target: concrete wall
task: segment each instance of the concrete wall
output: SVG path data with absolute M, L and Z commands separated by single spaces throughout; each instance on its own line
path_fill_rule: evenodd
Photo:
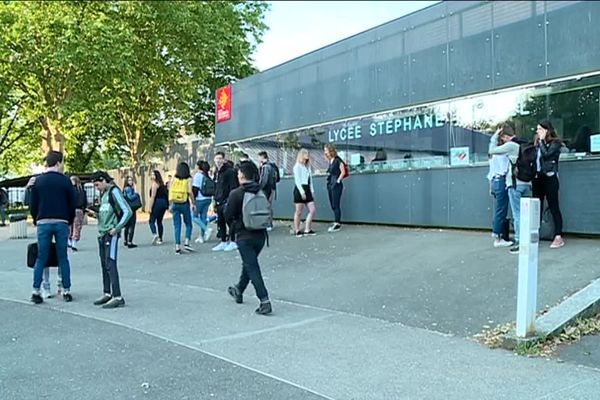
M 486 177 L 488 165 L 482 166 L 394 172 L 368 173 L 354 175 L 345 181 L 341 207 L 343 222 L 394 224 L 399 225 L 487 229 L 491 230 L 493 215 L 493 204 Z M 569 233 L 600 234 L 600 180 L 598 174 L 600 167 L 600 158 L 560 162 L 560 201 L 564 222 L 564 231 Z M 279 185 L 275 211 L 276 218 L 293 218 L 293 178 L 283 178 Z M 319 176 L 314 181 L 317 209 L 317 219 L 331 221 L 333 217 L 328 201 L 324 176 Z

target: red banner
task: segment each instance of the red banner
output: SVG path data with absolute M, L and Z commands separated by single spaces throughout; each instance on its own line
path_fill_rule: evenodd
M 231 108 L 232 104 L 231 89 L 231 85 L 226 86 L 218 89 L 216 95 L 216 115 L 217 123 L 223 122 L 231 119 Z

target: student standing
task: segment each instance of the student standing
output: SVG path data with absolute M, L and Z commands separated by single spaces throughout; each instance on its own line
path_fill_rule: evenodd
M 133 239 L 135 231 L 137 219 L 136 210 L 132 209 L 133 214 L 125 228 L 124 235 L 124 243 L 125 247 L 132 248 L 136 248 L 137 245 L 133 243 Z M 133 177 L 128 176 L 125 182 L 123 189 L 123 194 L 131 209 L 131 203 L 137 195 L 138 196 L 140 195 L 136 193 Z
M 510 160 L 506 154 L 499 155 L 494 153 L 490 158 L 489 171 L 487 178 L 490 182 L 491 189 L 491 193 L 494 198 L 494 217 L 492 234 L 494 238 L 494 247 L 510 247 L 513 243 L 502 238 L 503 228 L 508 211 L 509 203 L 509 199 L 508 190 L 506 184 L 507 175 L 510 168 Z M 491 154 L 494 147 L 500 145 L 498 136 L 492 136 L 490 140 L 489 153 Z
M 272 207 L 276 194 L 276 186 L 278 179 L 278 174 L 277 167 L 274 163 L 270 162 L 266 151 L 262 151 L 258 153 L 259 171 L 260 176 L 259 180 L 259 184 L 270 204 L 271 220 L 273 213 Z M 272 224 L 267 230 L 272 230 Z
M 193 189 L 196 194 L 195 200 L 196 204 L 196 211 L 192 218 L 193 222 L 197 225 L 200 231 L 198 238 L 196 240 L 197 243 L 203 243 L 209 240 L 212 233 L 212 229 L 208 227 L 207 213 L 212 200 L 212 196 L 203 194 L 202 189 L 207 179 L 210 184 L 212 180 L 209 176 L 210 165 L 206 161 L 200 160 L 197 163 L 197 171 L 193 178 Z
M 64 174 L 64 164 L 63 153 L 56 151 L 50 151 L 45 158 L 46 172 L 37 177 L 31 191 L 30 211 L 37 229 L 38 254 L 33 273 L 33 292 L 30 300 L 36 304 L 42 303 L 43 299 L 40 292 L 40 288 L 43 278 L 43 272 L 46 266 L 53 238 L 55 243 L 63 289 L 63 299 L 68 302 L 72 301 L 70 273 L 70 265 L 67 252 L 68 246 L 69 228 L 75 217 L 75 192 L 70 180 Z
M 235 231 L 233 227 L 227 224 L 224 212 L 226 207 L 229 196 L 232 190 L 238 187 L 239 183 L 233 165 L 229 160 L 225 160 L 225 154 L 222 152 L 216 152 L 214 159 L 216 170 L 214 179 L 216 187 L 214 198 L 215 204 L 215 208 L 217 215 L 217 222 L 218 230 L 217 235 L 222 241 L 211 250 L 216 251 L 232 251 L 237 249 L 234 236 Z
M 565 243 L 562 237 L 563 222 L 562 215 L 559 205 L 559 158 L 562 147 L 562 142 L 559 138 L 551 122 L 547 120 L 542 120 L 537 124 L 536 133 L 537 158 L 536 160 L 537 174 L 533 182 L 533 196 L 540 199 L 540 213 L 543 213 L 544 199 L 547 199 L 548 205 L 553 217 L 555 229 L 555 235 L 550 247 L 553 249 L 563 247 Z
M 120 234 L 133 214 L 132 210 L 119 189 L 115 186 L 111 177 L 105 171 L 97 171 L 92 176 L 92 180 L 96 189 L 101 193 L 99 210 L 95 215 L 98 220 L 98 229 L 99 235 L 98 240 L 103 282 L 103 295 L 93 303 L 107 309 L 121 307 L 126 304 L 122 296 L 117 265 L 118 242 Z
M 87 199 L 87 195 L 81 183 L 80 179 L 76 176 L 72 176 L 70 179 L 76 193 L 76 207 L 74 220 L 70 230 L 69 247 L 74 251 L 78 251 L 78 242 L 80 241 L 82 228 L 84 219 L 84 213 L 88 205 Z
M 265 286 L 260 267 L 258 257 L 264 246 L 266 238 L 266 229 L 248 230 L 244 224 L 243 207 L 245 193 L 257 194 L 260 190 L 260 185 L 257 181 L 259 173 L 255 164 L 249 161 L 243 161 L 239 163 L 238 176 L 240 186 L 230 193 L 225 211 L 225 217 L 235 228 L 238 248 L 242 261 L 242 271 L 238 283 L 228 288 L 228 292 L 239 305 L 243 302 L 243 294 L 249 283 L 253 283 L 259 302 L 259 307 L 254 311 L 258 314 L 266 315 L 272 313 L 272 307 L 267 290 Z
M 342 181 L 346 173 L 344 168 L 348 168 L 338 155 L 335 146 L 331 144 L 326 144 L 324 150 L 325 156 L 329 162 L 327 173 L 327 188 L 330 205 L 334 214 L 334 222 L 328 229 L 329 232 L 336 232 L 341 230 L 341 210 L 340 206 L 343 187 Z
M 152 184 L 150 192 L 149 209 L 151 210 L 150 215 L 149 224 L 153 237 L 152 245 L 159 245 L 163 243 L 164 228 L 163 221 L 164 216 L 169 207 L 168 192 L 167 188 L 163 181 L 161 174 L 158 170 L 153 170 L 151 176 Z
M 181 255 L 181 238 L 182 218 L 186 228 L 185 235 L 184 248 L 189 251 L 194 251 L 190 244 L 192 233 L 192 220 L 191 213 L 196 210 L 192 187 L 192 183 L 189 166 L 186 162 L 182 162 L 177 165 L 175 177 L 169 190 L 169 200 L 171 204 L 171 210 L 173 217 L 175 241 L 175 252 Z
M 308 150 L 303 148 L 298 153 L 296 163 L 293 169 L 295 186 L 293 193 L 295 206 L 294 223 L 294 230 L 296 237 L 301 237 L 305 235 L 313 235 L 317 234 L 311 228 L 314 217 L 316 213 L 316 208 L 313 196 L 314 190 L 312 179 L 312 174 L 310 164 L 310 158 Z M 304 231 L 301 231 L 300 226 L 303 211 L 305 206 L 308 208 L 308 214 L 305 222 Z

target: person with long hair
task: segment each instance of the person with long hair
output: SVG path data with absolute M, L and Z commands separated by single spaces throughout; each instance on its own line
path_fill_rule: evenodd
M 124 246 L 130 248 L 135 248 L 138 246 L 133 243 L 133 239 L 137 220 L 136 215 L 136 210 L 132 209 L 133 215 L 129 220 L 125 228 L 124 233 Z M 128 203 L 136 196 L 135 185 L 133 177 L 128 176 L 125 181 L 123 191 L 124 196 Z
M 73 251 L 78 251 L 78 242 L 80 241 L 82 228 L 84 219 L 84 213 L 88 205 L 87 195 L 78 176 L 71 176 L 70 180 L 76 192 L 76 214 L 73 223 L 70 228 L 70 233 L 68 245 Z
M 327 189 L 331 208 L 334 214 L 334 222 L 328 229 L 329 232 L 336 232 L 341 230 L 341 210 L 340 206 L 343 187 L 342 179 L 344 178 L 346 165 L 338 155 L 336 148 L 333 144 L 326 144 L 324 148 L 324 154 L 329 162 L 327 173 Z
M 181 254 L 181 239 L 182 217 L 186 228 L 185 235 L 184 248 L 189 251 L 193 251 L 190 241 L 192 236 L 192 220 L 191 213 L 196 211 L 196 207 L 192 187 L 192 183 L 189 165 L 185 162 L 180 162 L 176 169 L 176 173 L 169 190 L 169 201 L 171 204 L 171 210 L 173 217 L 175 241 L 175 250 L 177 254 Z
M 158 170 L 153 170 L 151 176 L 152 183 L 150 191 L 150 198 L 149 202 L 150 216 L 149 223 L 150 229 L 153 235 L 152 245 L 159 245 L 163 243 L 163 236 L 164 232 L 163 219 L 166 212 L 169 206 L 168 191 L 161 174 Z
M 296 163 L 293 169 L 295 186 L 293 193 L 295 206 L 294 223 L 294 230 L 296 237 L 301 237 L 305 235 L 315 235 L 315 233 L 311 228 L 312 222 L 316 213 L 316 208 L 313 196 L 314 191 L 309 153 L 307 149 L 301 148 L 298 153 Z M 305 205 L 308 209 L 308 214 L 305 221 L 304 232 L 301 232 L 300 225 L 303 212 Z
M 562 142 L 559 138 L 552 124 L 549 120 L 542 120 L 537 123 L 535 143 L 537 150 L 537 173 L 532 186 L 533 196 L 540 199 L 540 213 L 543 213 L 544 199 L 548 201 L 548 206 L 552 214 L 555 228 L 554 238 L 550 246 L 553 249 L 563 247 L 565 243 L 562 237 L 563 221 L 559 205 L 559 158 L 562 148 Z

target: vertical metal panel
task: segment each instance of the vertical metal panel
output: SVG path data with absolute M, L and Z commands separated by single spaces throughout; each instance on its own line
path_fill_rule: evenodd
M 548 50 L 548 71 L 551 76 L 561 76 L 579 72 L 582 65 L 593 65 L 600 66 L 600 1 L 587 1 L 585 2 L 571 2 L 578 3 L 568 7 L 563 7 L 555 9 L 549 7 L 547 16 L 548 24 L 547 34 Z M 575 35 L 577 39 L 573 40 Z

